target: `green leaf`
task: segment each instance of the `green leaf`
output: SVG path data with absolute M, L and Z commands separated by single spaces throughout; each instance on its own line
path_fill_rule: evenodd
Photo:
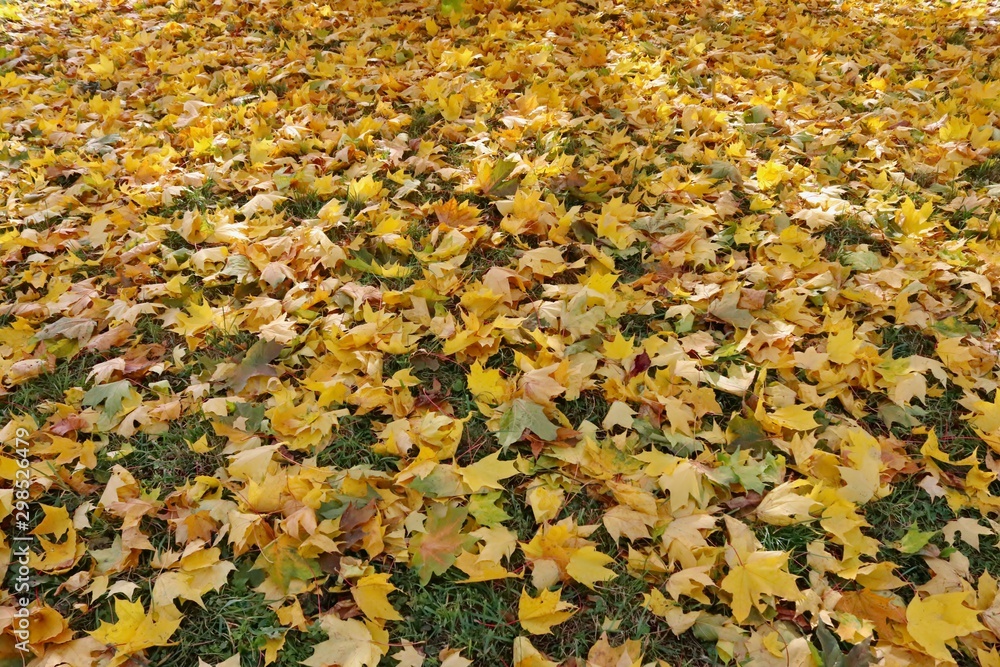
M 871 664 L 872 656 L 870 648 L 871 638 L 869 637 L 853 647 L 847 655 L 845 661 L 845 667 L 869 667 Z
M 947 337 L 962 337 L 967 335 L 978 336 L 982 336 L 982 331 L 978 326 L 964 322 L 955 316 L 952 316 L 931 325 L 934 330 Z
M 468 509 L 458 506 L 438 504 L 428 510 L 423 532 L 416 533 L 410 540 L 409 548 L 411 555 L 410 565 L 418 572 L 422 586 L 427 584 L 432 575 L 441 575 L 453 565 L 460 552 L 476 542 L 476 537 L 460 532 L 468 515 Z
M 437 466 L 428 474 L 424 477 L 418 477 L 406 484 L 409 488 L 431 498 L 443 498 L 463 495 L 461 480 L 451 467 Z
M 272 341 L 266 341 L 262 339 L 256 342 L 246 353 L 230 377 L 230 385 L 237 392 L 242 390 L 250 379 L 256 376 L 277 377 L 278 373 L 269 363 L 279 356 L 283 348 L 282 344 Z
M 744 120 L 749 123 L 762 123 L 764 122 L 773 115 L 770 109 L 763 105 L 757 105 L 744 113 Z
M 464 0 L 441 0 L 440 5 L 440 10 L 442 14 L 447 16 L 449 15 L 462 13 L 464 6 Z
M 907 533 L 893 547 L 903 553 L 910 554 L 914 554 L 920 551 L 938 531 L 920 531 L 915 522 L 909 526 Z
M 579 353 L 598 350 L 604 342 L 604 338 L 599 334 L 593 334 L 593 335 L 575 342 L 565 348 L 564 354 L 566 358 Z
M 748 449 L 757 455 L 762 455 L 774 449 L 773 445 L 760 423 L 753 417 L 746 417 L 736 416 L 730 420 L 726 430 L 730 450 Z
M 126 380 L 92 387 L 84 396 L 83 405 L 87 407 L 93 407 L 104 403 L 104 414 L 109 417 L 116 415 L 121 410 L 123 401 L 131 395 L 133 391 L 131 384 Z
M 520 440 L 525 430 L 529 430 L 543 440 L 554 440 L 557 434 L 557 426 L 551 423 L 540 406 L 526 399 L 520 398 L 514 400 L 511 407 L 501 418 L 497 435 L 499 443 L 505 448 Z
M 283 535 L 270 543 L 262 549 L 259 556 L 254 565 L 254 569 L 265 572 L 271 582 L 284 592 L 288 592 L 293 581 L 309 582 L 323 574 L 318 562 L 314 560 L 305 558 L 299 554 L 296 541 L 287 535 Z
M 470 514 L 475 518 L 478 523 L 484 526 L 491 526 L 502 522 L 511 518 L 497 503 L 501 498 L 503 491 L 499 490 L 495 490 L 486 493 L 476 494 L 470 497 L 468 506 Z
M 844 655 L 836 638 L 825 625 L 821 622 L 816 629 L 816 633 L 821 645 L 821 655 L 823 667 L 844 667 Z
M 501 197 L 505 197 L 511 195 L 516 191 L 518 182 L 514 179 L 508 179 L 508 177 L 519 163 L 508 160 L 500 160 L 493 168 L 488 182 L 484 190 L 484 194 L 488 196 Z
M 727 475 L 730 484 L 734 481 L 738 482 L 745 490 L 759 493 L 763 493 L 767 483 L 776 481 L 778 470 L 774 457 L 768 453 L 762 462 L 748 456 L 746 462 L 741 462 L 740 449 L 732 455 L 720 452 L 717 457 L 722 465 L 716 471 Z
M 847 252 L 843 254 L 840 261 L 842 265 L 851 267 L 859 271 L 874 271 L 881 268 L 881 261 L 878 255 L 870 251 L 857 251 Z

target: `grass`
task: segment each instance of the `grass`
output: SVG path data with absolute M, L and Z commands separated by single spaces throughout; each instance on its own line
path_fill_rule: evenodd
M 643 652 L 643 665 L 660 659 L 671 665 L 695 667 L 723 664 L 717 657 L 713 646 L 703 644 L 689 632 L 675 638 L 667 624 L 642 606 L 644 594 L 649 593 L 650 585 L 642 580 L 620 571 L 617 578 L 602 585 L 595 591 L 577 587 L 563 591 L 563 598 L 579 607 L 579 611 L 571 618 L 559 626 L 556 634 L 532 637 L 533 645 L 552 659 L 560 662 L 573 657 L 584 658 L 608 627 L 615 628 L 615 621 L 621 621 L 617 628 L 608 633 L 611 645 L 618 645 L 629 639 L 641 641 Z
M 374 429 L 382 427 L 368 415 L 342 418 L 335 434 L 334 440 L 317 454 L 317 465 L 322 466 L 332 466 L 337 468 L 346 469 L 357 466 L 370 467 L 382 470 L 390 470 L 395 458 L 382 456 L 375 453 L 372 448 L 377 441 Z
M 397 569 L 393 574 L 393 581 L 400 591 L 394 598 L 405 619 L 392 627 L 394 640 L 414 642 L 427 656 L 424 666 L 431 667 L 439 666 L 438 654 L 444 648 L 461 649 L 464 656 L 474 660 L 476 664 L 510 665 L 511 661 L 510 647 L 514 639 L 522 633 L 515 617 L 522 581 L 506 580 L 468 584 L 457 583 L 464 577 L 460 571 L 435 580 L 433 587 L 421 587 L 415 573 L 408 569 Z
M 215 208 L 221 203 L 219 195 L 216 191 L 216 184 L 212 179 L 208 179 L 200 186 L 186 188 L 166 206 L 159 211 L 159 215 L 168 218 L 179 212 L 191 210 L 205 211 Z
M 882 345 L 879 351 L 883 352 L 891 348 L 893 358 L 897 359 L 915 356 L 932 357 L 935 350 L 935 339 L 916 328 L 907 326 L 892 326 L 884 328 L 881 332 L 882 338 Z
M 295 220 L 302 220 L 316 218 L 320 209 L 329 201 L 316 193 L 298 193 L 293 197 L 281 203 L 277 209 L 283 211 Z
M 816 540 L 821 540 L 825 538 L 825 533 L 815 522 L 784 526 L 775 526 L 764 523 L 757 523 L 753 524 L 754 531 L 764 550 L 777 550 L 789 552 L 789 571 L 796 576 L 807 576 L 808 566 L 806 561 L 808 544 Z
M 463 575 L 453 570 L 430 586 L 420 586 L 415 574 L 403 564 L 394 569 L 393 582 L 400 590 L 391 598 L 405 619 L 389 626 L 394 642 L 413 642 L 426 654 L 429 667 L 441 664 L 437 654 L 445 647 L 458 649 L 477 664 L 511 665 L 510 646 L 515 638 L 524 634 L 515 616 L 522 587 L 530 585 L 530 572 L 518 553 L 508 569 L 522 572 L 526 578 L 463 585 Z M 580 608 L 577 614 L 558 628 L 557 634 L 531 637 L 534 646 L 556 660 L 583 658 L 613 621 L 621 621 L 618 632 L 608 633 L 614 646 L 629 638 L 643 641 L 644 661 L 663 660 L 673 665 L 720 665 L 713 648 L 688 633 L 675 638 L 665 623 L 640 605 L 651 584 L 625 573 L 621 553 L 614 566 L 619 576 L 594 592 L 575 584 L 566 584 L 562 597 Z M 205 609 L 187 601 L 181 605 L 186 618 L 176 646 L 149 649 L 148 666 L 195 663 L 200 657 L 212 665 L 240 652 L 245 666 L 257 665 L 264 639 L 282 631 L 274 613 L 253 589 L 253 576 L 247 571 L 235 571 L 221 592 L 205 595 Z M 191 416 L 171 424 L 167 433 L 154 436 L 140 433 L 127 441 L 133 450 L 119 460 L 141 481 L 144 490 L 177 488 L 197 474 L 211 475 L 224 461 L 219 454 L 194 454 L 186 444 L 206 434 L 211 444 L 220 444 L 205 420 Z M 927 582 L 932 574 L 922 556 L 900 553 L 894 546 L 912 524 L 923 530 L 936 530 L 956 517 L 943 499 L 933 500 L 910 479 L 895 485 L 891 495 L 863 506 L 869 526 L 865 531 L 882 542 L 880 558 L 898 564 L 897 574 L 915 586 Z M 450 409 L 458 417 L 474 416 L 466 425 L 459 458 L 463 466 L 489 453 L 489 431 L 478 415 L 466 384 L 466 368 L 438 357 L 434 342 L 418 353 L 386 357 L 384 376 L 409 367 L 421 381 L 417 396 Z M 395 460 L 372 452 L 379 423 L 369 415 L 343 418 L 333 442 L 318 454 L 318 464 L 345 468 L 367 466 L 388 470 Z M 57 373 L 45 374 L 16 388 L 0 410 L 40 407 L 47 401 L 61 401 L 69 388 L 86 386 L 86 374 L 103 355 L 83 355 L 62 365 Z M 951 390 L 927 399 L 927 419 L 940 435 L 942 448 L 959 459 L 980 444 L 962 419 L 961 391 Z M 816 522 L 784 527 L 754 524 L 753 528 L 764 549 L 788 551 L 790 572 L 805 576 L 808 543 L 825 536 Z M 235 358 L 256 341 L 255 334 L 218 335 L 189 359 L 188 373 L 208 372 L 220 361 Z M 894 358 L 932 355 L 934 340 L 913 327 L 889 326 L 881 330 L 883 351 L 892 348 Z M 570 516 L 579 524 L 599 524 L 612 499 L 590 494 L 586 488 L 569 496 L 559 518 Z M 609 406 L 598 392 L 589 391 L 574 400 L 556 402 L 574 426 L 585 420 L 600 424 Z M 325 633 L 314 624 L 307 632 L 289 631 L 277 665 L 292 666 L 307 658 Z M 504 523 L 528 542 L 538 529 L 521 489 L 505 492 L 504 509 L 512 516 Z M 63 609 L 76 628 L 93 629 L 113 616 L 111 601 L 102 600 L 88 609 Z M 108 548 L 120 527 L 97 517 L 83 535 L 92 548 Z M 136 322 L 143 341 L 172 344 L 178 338 L 149 316 Z M 961 543 L 958 548 L 971 557 L 974 573 L 1000 570 L 1000 553 L 988 548 L 977 554 Z M 656 316 L 631 316 L 621 325 L 628 335 L 649 335 L 658 321 Z M 135 595 L 144 600 L 154 573 L 142 565 L 129 575 L 140 587 Z M 592 536 L 603 553 L 616 554 L 619 550 L 601 526 Z M 61 610 L 55 577 L 40 582 L 41 593 Z M 150 524 L 145 530 L 166 548 L 170 539 L 167 529 Z M 102 483 L 110 474 L 110 460 L 101 455 L 94 479 Z M 489 364 L 510 371 L 511 357 L 500 355 Z M 106 451 L 121 448 L 126 440 L 113 435 Z M 940 533 L 931 540 L 939 549 L 949 548 Z M 897 592 L 908 600 L 914 592 L 905 587 Z M 326 598 L 322 604 L 334 604 L 342 596 Z
M 930 572 L 922 556 L 903 554 L 891 546 L 903 537 L 911 525 L 915 525 L 923 531 L 940 529 L 946 522 L 956 518 L 944 499 L 933 499 L 911 480 L 895 485 L 889 496 L 867 503 L 864 507 L 865 517 L 871 527 L 865 532 L 882 542 L 880 559 L 895 562 L 899 567 L 896 575 L 915 585 L 921 585 L 930 579 Z M 908 600 L 914 593 L 905 587 L 896 591 Z
M 571 401 L 563 400 L 556 400 L 557 408 L 566 416 L 573 428 L 578 427 L 584 420 L 589 421 L 599 426 L 606 416 L 610 407 L 600 392 L 593 390 L 582 392 L 579 397 Z
M 463 575 L 452 571 L 425 587 L 420 586 L 415 573 L 401 566 L 393 574 L 392 581 L 400 590 L 394 597 L 405 620 L 392 625 L 390 629 L 395 640 L 415 642 L 427 656 L 424 665 L 439 666 L 438 653 L 445 647 L 462 650 L 463 655 L 477 664 L 512 665 L 510 646 L 516 637 L 526 635 L 517 621 L 517 607 L 522 588 L 536 594 L 530 583 L 530 568 L 524 571 L 524 579 L 510 579 L 469 584 L 460 583 Z M 625 573 L 620 561 L 614 565 L 619 576 L 591 591 L 579 585 L 568 584 L 563 587 L 562 598 L 580 607 L 576 615 L 557 627 L 554 634 L 529 636 L 533 645 L 559 663 L 573 657 L 582 662 L 592 646 L 600 639 L 607 621 L 621 620 L 620 631 L 609 633 L 612 646 L 629 639 L 642 640 L 645 664 L 658 658 L 676 666 L 716 665 L 713 648 L 703 644 L 689 634 L 675 639 L 666 624 L 641 607 L 643 596 L 651 588 L 649 584 Z M 521 541 L 529 541 L 539 528 L 520 493 L 511 494 L 504 506 L 511 518 L 504 524 L 516 532 Z M 600 503 L 581 492 L 571 496 L 559 517 L 573 516 L 578 523 L 591 523 L 600 518 Z M 591 538 L 598 540 L 602 551 L 613 553 L 613 546 L 604 529 L 599 529 Z M 517 572 L 524 564 L 518 551 L 508 569 Z
M 974 187 L 983 187 L 995 184 L 1000 183 L 1000 158 L 995 156 L 991 156 L 984 161 L 968 168 L 962 173 L 962 177 L 968 180 Z
M 888 245 L 885 241 L 874 236 L 866 225 L 861 221 L 853 217 L 841 216 L 824 231 L 823 237 L 826 242 L 825 256 L 832 259 L 838 258 L 845 252 L 853 250 L 860 245 L 866 245 L 874 252 L 888 253 Z
M 146 666 L 151 667 L 165 667 L 182 664 L 196 665 L 200 658 L 212 666 L 240 652 L 243 667 L 254 667 L 261 664 L 261 652 L 265 641 L 283 630 L 274 611 L 267 605 L 263 595 L 252 590 L 248 572 L 237 570 L 230 575 L 230 582 L 217 593 L 204 596 L 204 609 L 192 602 L 181 603 L 181 611 L 186 615 L 182 629 L 173 637 L 179 644 L 169 647 L 157 647 L 148 651 Z M 326 639 L 326 635 L 318 625 L 313 625 L 304 632 L 289 630 L 286 635 L 285 647 L 274 664 L 280 667 L 292 667 L 298 665 L 312 654 L 314 645 Z
M 200 454 L 191 450 L 188 444 L 206 436 L 210 446 L 218 447 L 223 443 L 222 439 L 214 435 L 207 421 L 193 415 L 172 423 L 168 431 L 159 435 L 150 435 L 139 433 L 129 438 L 112 435 L 107 451 L 131 451 L 110 461 L 106 456 L 98 458 L 98 468 L 94 476 L 100 480 L 101 473 L 110 474 L 110 465 L 122 463 L 140 482 L 145 490 L 159 489 L 163 492 L 168 492 L 199 475 L 214 476 L 217 470 L 225 464 L 224 457 L 217 453 Z
M 511 244 L 498 247 L 488 246 L 478 246 L 469 252 L 464 267 L 467 271 L 467 281 L 480 280 L 485 273 L 494 267 L 507 267 L 518 251 Z
M 67 391 L 75 387 L 86 387 L 88 376 L 94 365 L 115 356 L 115 349 L 103 354 L 81 354 L 71 359 L 61 362 L 56 371 L 45 373 L 16 386 L 0 402 L 0 419 L 4 422 L 19 414 L 30 414 L 40 423 L 44 421 L 43 415 L 47 413 L 45 404 L 63 402 Z

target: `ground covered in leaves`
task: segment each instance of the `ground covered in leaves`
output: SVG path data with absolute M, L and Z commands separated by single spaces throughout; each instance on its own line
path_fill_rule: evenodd
M 0 0 L 0 402 L 2 406 L 0 664 L 42 667 L 243 665 L 510 667 L 740 664 L 761 667 L 1000 665 L 1000 526 L 998 348 L 1000 145 L 1000 6 L 983 2 L 793 2 L 425 1 Z M 29 591 L 17 593 L 18 549 L 31 546 Z M 30 613 L 30 638 L 18 650 L 19 613 Z M 26 452 L 31 481 L 17 475 Z

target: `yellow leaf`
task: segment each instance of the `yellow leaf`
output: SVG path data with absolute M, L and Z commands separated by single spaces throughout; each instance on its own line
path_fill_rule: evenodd
M 939 660 L 954 663 L 953 658 L 946 645 L 958 637 L 986 629 L 978 620 L 978 612 L 963 605 L 968 595 L 964 592 L 953 592 L 928 596 L 922 600 L 918 595 L 912 599 L 906 610 L 907 628 L 916 643 L 925 649 L 927 654 Z
M 467 384 L 470 392 L 475 400 L 484 402 L 490 405 L 498 405 L 506 400 L 510 391 L 509 385 L 503 378 L 498 369 L 485 369 L 477 360 L 470 368 Z
M 590 588 L 594 590 L 594 583 L 613 580 L 617 575 L 605 566 L 614 562 L 613 558 L 597 550 L 592 546 L 586 546 L 574 551 L 565 570 L 572 578 Z
M 362 204 L 377 196 L 382 192 L 383 188 L 380 182 L 375 180 L 370 174 L 359 179 L 355 179 L 350 182 L 348 188 L 348 201 Z
M 455 560 L 455 566 L 469 577 L 460 583 L 471 583 L 509 578 L 519 578 L 520 575 L 508 571 L 499 563 L 492 560 L 484 560 L 475 555 L 465 551 Z
M 45 505 L 40 505 L 44 515 L 44 517 L 30 533 L 34 535 L 52 535 L 57 538 L 60 538 L 69 531 L 74 529 L 66 507 L 56 507 Z
M 161 607 L 153 607 L 147 615 L 141 602 L 132 602 L 117 598 L 115 602 L 116 623 L 103 621 L 98 629 L 90 633 L 94 638 L 114 648 L 116 653 L 109 667 L 114 667 L 127 661 L 131 655 L 149 647 L 166 645 L 170 638 L 180 625 L 182 616 L 172 604 Z
M 789 172 L 788 168 L 783 164 L 771 160 L 766 163 L 758 166 L 756 172 L 758 184 L 761 190 L 768 191 L 778 186 Z
M 616 335 L 613 341 L 604 343 L 603 348 L 604 353 L 607 358 L 620 361 L 625 359 L 633 353 L 633 346 L 632 339 L 626 339 L 619 330 Z
M 779 596 L 788 600 L 798 600 L 800 595 L 794 576 L 787 571 L 788 553 L 781 551 L 757 551 L 752 534 L 737 520 L 725 516 L 730 535 L 730 544 L 726 549 L 726 561 L 729 566 L 729 572 L 720 584 L 720 588 L 732 595 L 731 606 L 736 623 L 743 623 L 749 616 L 752 607 L 762 612 L 769 606 L 761 598 L 765 595 Z
M 813 429 L 819 426 L 814 417 L 815 411 L 809 409 L 802 405 L 793 405 L 780 408 L 772 412 L 767 414 L 767 419 L 780 428 L 785 428 L 798 431 L 804 431 Z
M 251 143 L 249 151 L 249 155 L 252 165 L 257 165 L 266 162 L 272 155 L 275 146 L 273 141 L 267 140 L 259 140 Z
M 105 55 L 101 53 L 98 63 L 89 64 L 88 67 L 90 69 L 100 76 L 105 77 L 109 77 L 115 72 L 116 68 L 115 63 Z
M 880 476 L 883 467 L 881 449 L 878 440 L 860 428 L 856 428 L 847 433 L 850 446 L 845 448 L 851 466 L 837 466 L 846 487 L 839 490 L 841 497 L 850 502 L 860 504 L 866 503 L 874 497 L 881 487 Z
M 648 594 L 644 594 L 643 606 L 655 615 L 666 620 L 674 635 L 678 636 L 692 627 L 702 613 L 698 611 L 685 612 L 679 604 L 664 597 L 660 591 L 654 588 Z
M 465 102 L 464 95 L 460 94 L 453 94 L 447 97 L 441 97 L 438 101 L 440 108 L 442 117 L 448 121 L 456 121 L 461 117 Z
M 518 473 L 514 461 L 499 461 L 500 450 L 488 456 L 483 458 L 469 466 L 460 469 L 459 471 L 466 485 L 475 493 L 484 488 L 497 489 L 503 488 L 499 480 L 508 478 Z
M 377 626 L 372 626 L 355 619 L 342 620 L 332 613 L 322 617 L 320 624 L 328 636 L 327 640 L 314 646 L 312 655 L 301 663 L 310 667 L 375 667 L 389 647 L 380 642 L 373 633 L 382 634 Z
M 804 495 L 800 495 L 795 490 L 810 485 L 804 480 L 796 480 L 790 482 L 786 482 L 772 489 L 755 508 L 753 513 L 756 518 L 768 524 L 779 526 L 787 526 L 808 521 L 812 518 L 809 513 L 820 507 L 819 503 L 813 499 Z
M 513 648 L 513 667 L 557 667 L 557 663 L 552 661 L 547 658 L 532 645 L 527 637 L 518 637 L 514 639 Z
M 933 206 L 931 202 L 926 202 L 918 211 L 911 199 L 907 196 L 902 205 L 899 214 L 899 224 L 904 233 L 911 236 L 919 235 L 931 229 L 936 225 L 928 220 L 933 212 Z
M 843 325 L 835 334 L 830 336 L 827 341 L 827 351 L 830 361 L 839 364 L 849 364 L 855 360 L 855 356 L 864 341 L 854 338 L 854 328 L 853 324 L 847 323 L 842 323 Z
M 211 452 L 212 448 L 208 443 L 206 435 L 203 435 L 194 442 L 185 441 L 191 451 L 202 454 Z
M 972 124 L 965 121 L 955 116 L 950 116 L 946 124 L 939 129 L 939 136 L 942 141 L 957 141 L 966 139 L 974 128 Z
M 240 667 L 241 663 L 241 655 L 238 653 L 229 658 L 214 665 L 210 665 L 203 660 L 199 658 L 199 662 L 198 667 Z
M 372 620 L 402 620 L 403 618 L 388 600 L 388 594 L 396 590 L 396 587 L 389 582 L 390 574 L 382 573 L 368 575 L 358 580 L 356 584 L 351 590 L 352 595 L 359 608 Z
M 565 497 L 565 493 L 562 489 L 549 487 L 544 485 L 537 485 L 530 488 L 527 494 L 528 503 L 532 510 L 536 522 L 541 523 L 555 518 L 558 514 L 560 508 Z
M 182 558 L 178 564 L 180 569 L 164 572 L 158 576 L 153 587 L 152 598 L 157 606 L 171 605 L 175 599 L 190 600 L 203 607 L 202 596 L 210 591 L 219 590 L 227 582 L 229 573 L 237 567 L 232 562 L 218 560 L 221 552 L 218 547 L 196 551 Z
M 541 590 L 537 598 L 531 597 L 523 588 L 518 607 L 518 619 L 524 629 L 531 634 L 551 634 L 551 626 L 560 624 L 575 615 L 576 606 L 561 600 L 561 588 L 555 591 Z
M 398 662 L 395 667 L 421 667 L 425 659 L 424 655 L 418 651 L 412 643 L 404 642 L 403 648 L 389 656 Z
M 758 193 L 753 195 L 751 199 L 750 208 L 749 206 L 751 212 L 756 212 L 765 211 L 773 208 L 775 202 L 771 199 Z
M 264 666 L 274 663 L 277 660 L 278 654 L 284 647 L 287 630 L 283 630 L 279 633 L 269 637 L 263 642 L 264 656 Z

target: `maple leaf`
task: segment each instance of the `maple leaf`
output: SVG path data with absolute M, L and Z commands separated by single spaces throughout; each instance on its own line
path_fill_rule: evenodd
M 249 380 L 254 377 L 276 377 L 279 373 L 269 364 L 279 356 L 284 346 L 280 342 L 273 341 L 259 340 L 248 350 L 230 378 L 230 382 L 233 390 L 238 392 L 243 390 Z
M 558 664 L 548 659 L 531 644 L 529 639 L 525 637 L 518 637 L 514 639 L 513 650 L 513 663 L 514 667 L 556 667 Z
M 500 452 L 498 451 L 477 461 L 473 464 L 461 469 L 460 473 L 466 485 L 475 493 L 485 488 L 492 489 L 503 489 L 499 481 L 510 477 L 518 473 L 514 461 L 499 461 Z
M 726 549 L 726 560 L 730 570 L 720 583 L 720 588 L 732 595 L 732 607 L 734 619 L 740 624 L 749 617 L 751 609 L 764 610 L 768 606 L 760 600 L 763 595 L 777 596 L 790 600 L 796 600 L 801 596 L 794 576 L 787 572 L 788 553 L 780 551 L 757 551 L 755 544 L 756 540 L 746 527 L 736 520 L 726 517 L 726 522 L 730 535 L 730 544 Z
M 327 635 L 328 639 L 314 646 L 312 655 L 301 663 L 310 667 L 375 667 L 389 647 L 378 639 L 383 633 L 375 626 L 353 619 L 342 620 L 334 614 L 328 614 L 320 619 L 320 625 Z
M 353 596 L 360 609 L 372 620 L 382 619 L 387 620 L 403 620 L 402 616 L 394 609 L 388 599 L 387 595 L 397 589 L 389 581 L 390 574 L 369 574 L 359 579 L 351 590 Z
M 554 591 L 540 590 L 538 597 L 533 597 L 527 593 L 526 589 L 522 589 L 518 607 L 518 619 L 522 627 L 531 634 L 550 634 L 552 626 L 557 625 L 567 620 L 576 613 L 577 606 L 561 600 L 561 588 Z
M 986 628 L 978 621 L 978 612 L 963 605 L 968 594 L 962 592 L 936 594 L 923 598 L 915 596 L 906 609 L 907 628 L 916 643 L 925 649 L 928 655 L 946 662 L 954 662 L 946 644 L 957 638 Z
M 788 168 L 784 164 L 771 160 L 757 167 L 756 174 L 759 188 L 766 191 L 773 189 L 782 182 L 789 172 Z
M 94 638 L 115 649 L 115 655 L 109 664 L 113 667 L 127 662 L 132 655 L 146 648 L 165 645 L 180 625 L 183 615 L 171 604 L 160 607 L 153 607 L 147 614 L 141 602 L 134 602 L 116 598 L 115 605 L 116 622 L 103 621 L 99 628 L 90 633 Z
M 573 552 L 566 567 L 566 571 L 572 578 L 590 588 L 594 590 L 594 584 L 614 579 L 617 575 L 605 566 L 614 562 L 613 558 L 596 550 L 593 546 L 585 546 Z
M 396 592 L 386 566 L 409 562 L 431 598 L 448 593 L 430 580 L 454 564 L 471 583 L 531 576 L 534 603 L 564 604 L 547 589 L 578 582 L 598 608 L 617 587 L 601 585 L 622 571 L 655 583 L 643 605 L 675 633 L 693 633 L 720 662 L 757 666 L 949 663 L 954 652 L 1000 667 L 989 634 L 1000 628 L 1000 591 L 988 573 L 973 581 L 967 554 L 994 559 L 1000 419 L 994 327 L 998 314 L 997 72 L 983 72 L 997 43 L 991 3 L 952 3 L 947 12 L 868 0 L 838 4 L 835 16 L 762 3 L 681 0 L 664 13 L 639 4 L 561 3 L 355 3 L 215 3 L 131 3 L 124 19 L 115 6 L 0 1 L 0 252 L 5 300 L 0 307 L 0 365 L 7 421 L 0 425 L 0 518 L 23 523 L 24 503 L 42 498 L 28 566 L 44 573 L 66 609 L 93 608 L 107 598 L 137 597 L 139 580 L 152 581 L 150 598 L 94 632 L 120 631 L 123 649 L 111 656 L 80 621 L 38 601 L 29 606 L 35 667 L 144 661 L 143 651 L 179 636 L 174 663 L 197 664 L 191 627 L 167 634 L 175 610 L 225 587 L 234 568 L 250 574 L 280 622 L 257 641 L 266 665 L 277 661 L 288 631 L 331 626 L 311 661 L 371 666 L 386 652 L 409 590 Z M 614 647 L 605 635 L 579 663 L 620 667 L 642 663 L 637 641 Z M 810 540 L 788 552 L 766 550 L 740 518 L 757 531 L 809 523 Z M 554 663 L 520 637 L 512 645 L 516 667 L 551 667 Z M 924 493 L 956 516 L 933 526 L 917 518 Z M 926 559 L 926 578 L 886 560 L 886 548 Z M 298 602 L 325 587 L 342 596 L 332 613 Z M 437 664 L 465 667 L 483 657 L 437 646 Z M 526 518 L 539 524 L 529 543 L 503 524 Z M 590 538 L 598 529 L 625 546 L 603 555 Z M 422 663 L 421 649 L 396 640 L 402 665 Z M 549 647 L 564 655 L 566 624 L 550 626 Z M 791 560 L 814 590 L 798 596 Z M 891 591 L 917 587 L 909 608 Z M 501 445 L 482 450 L 484 424 Z M 531 460 L 505 453 L 530 442 Z M 622 619 L 605 618 L 601 630 L 622 631 Z M 973 452 L 968 429 L 989 451 Z
M 977 551 L 980 551 L 980 546 L 979 537 L 994 534 L 991 530 L 980 525 L 976 519 L 971 517 L 962 517 L 947 523 L 941 531 L 950 544 L 955 544 L 956 534 L 960 535 L 962 540 L 971 546 Z
M 280 591 L 286 592 L 290 591 L 295 582 L 307 582 L 321 575 L 321 570 L 317 561 L 303 557 L 299 550 L 295 539 L 288 535 L 280 535 L 277 539 L 264 546 L 257 560 L 254 565 L 255 569 L 264 571 L 268 577 L 268 581 Z
M 210 591 L 218 590 L 227 582 L 229 573 L 236 569 L 235 563 L 227 561 L 219 561 L 220 549 L 212 548 L 190 553 L 181 558 L 178 564 L 180 571 L 170 571 L 162 573 L 157 579 L 153 587 L 152 598 L 157 607 L 170 604 L 176 599 L 191 600 L 203 607 L 202 596 Z
M 103 404 L 105 415 L 112 416 L 118 413 L 122 408 L 123 402 L 135 394 L 130 382 L 123 380 L 117 382 L 94 386 L 83 396 L 83 406 L 95 406 Z
M 418 573 L 422 585 L 426 585 L 433 575 L 441 575 L 453 565 L 459 553 L 472 545 L 475 541 L 475 537 L 461 532 L 468 514 L 468 509 L 452 505 L 438 504 L 429 509 L 423 531 L 413 534 L 409 543 L 409 549 L 412 556 L 411 565 Z
M 543 440 L 554 440 L 557 435 L 557 427 L 550 422 L 539 405 L 522 398 L 514 400 L 506 413 L 501 417 L 497 433 L 500 445 L 505 448 L 520 440 L 525 431 L 529 430 Z
M 924 203 L 919 210 L 916 207 L 908 195 L 904 200 L 899 212 L 900 226 L 905 234 L 910 235 L 919 235 L 935 227 L 929 220 L 933 212 L 933 206 L 931 202 Z

